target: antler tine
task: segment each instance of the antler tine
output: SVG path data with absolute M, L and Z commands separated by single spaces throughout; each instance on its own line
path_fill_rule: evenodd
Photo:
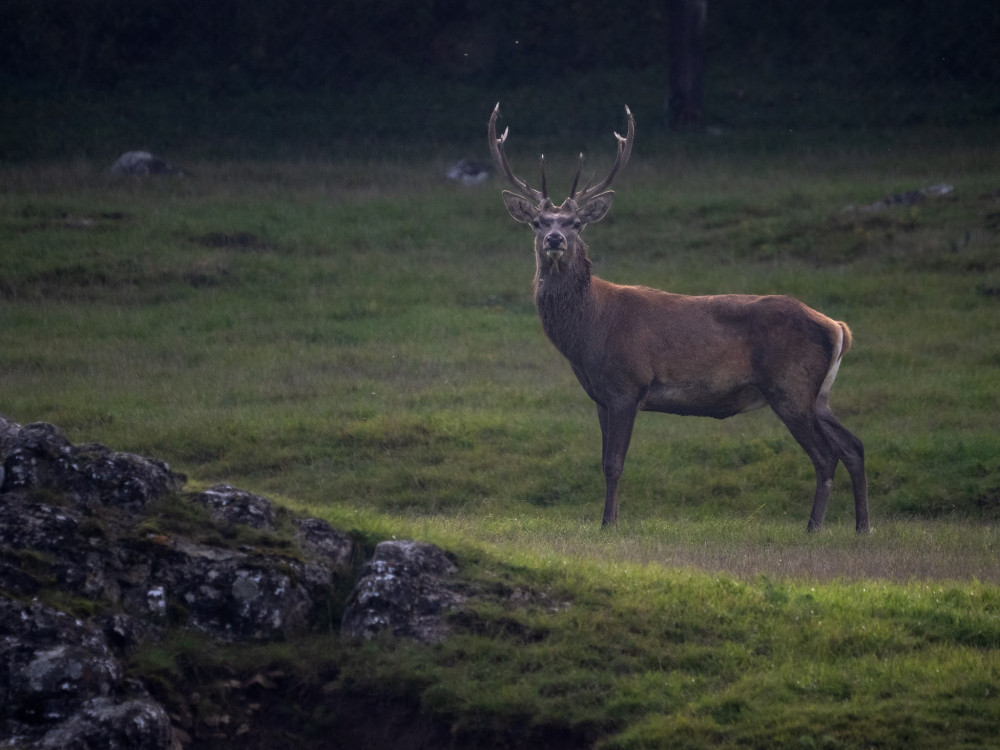
M 616 132 L 614 134 L 618 142 L 617 156 L 615 162 L 606 178 L 596 185 L 584 189 L 576 199 L 578 202 L 582 203 L 594 195 L 608 188 L 612 183 L 614 178 L 620 169 L 626 165 L 630 157 L 634 140 L 635 128 L 634 118 L 630 110 L 626 105 L 625 109 L 628 120 L 628 127 L 627 134 L 624 138 Z
M 544 167 L 544 157 L 542 157 L 542 191 L 530 187 L 525 181 L 521 180 L 515 176 L 509 164 L 503 147 L 509 133 L 509 127 L 504 130 L 503 136 L 497 137 L 496 132 L 496 120 L 499 115 L 499 101 L 495 107 L 489 122 L 489 143 L 491 152 L 497 165 L 504 173 L 513 186 L 526 198 L 530 198 L 540 203 L 546 199 Z
M 547 189 L 545 169 L 545 158 L 543 153 L 540 157 L 541 185 L 541 193 L 543 198 L 547 198 Z
M 582 172 L 584 159 L 584 155 L 581 151 L 579 155 L 579 164 L 578 169 L 573 181 L 569 197 L 571 199 L 575 199 L 576 192 L 580 176 Z

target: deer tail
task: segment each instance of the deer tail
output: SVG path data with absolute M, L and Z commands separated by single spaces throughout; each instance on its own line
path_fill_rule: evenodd
M 828 371 L 820 389 L 817 399 L 823 403 L 827 402 L 840 365 L 843 354 L 850 349 L 852 342 L 852 334 L 846 323 L 837 321 L 833 332 L 834 336 L 832 356 Z
M 850 329 L 847 324 L 841 321 L 838 321 L 838 325 L 842 331 L 842 345 L 839 356 L 841 356 L 849 351 L 852 345 L 853 337 Z

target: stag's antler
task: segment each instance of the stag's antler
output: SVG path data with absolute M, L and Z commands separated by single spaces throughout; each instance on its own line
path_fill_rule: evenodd
M 619 170 L 626 165 L 630 157 L 634 140 L 635 130 L 635 124 L 633 116 L 627 105 L 625 109 L 628 120 L 628 127 L 627 134 L 624 138 L 616 132 L 614 134 L 618 142 L 618 148 L 615 162 L 606 178 L 596 185 L 586 187 L 577 195 L 576 189 L 583 166 L 583 153 L 580 154 L 579 168 L 573 182 L 573 186 L 569 197 L 581 205 L 598 193 L 608 188 Z
M 512 184 L 523 196 L 539 203 L 548 200 L 544 161 L 544 155 L 540 157 L 541 171 L 541 191 L 531 187 L 524 181 L 515 176 L 504 151 L 504 145 L 509 133 L 508 127 L 499 138 L 496 133 L 496 121 L 499 114 L 499 101 L 495 107 L 489 122 L 489 145 L 496 164 L 501 169 Z M 631 154 L 635 131 L 635 123 L 632 113 L 626 105 L 625 109 L 628 120 L 627 136 L 623 137 L 616 132 L 614 134 L 618 142 L 618 148 L 615 162 L 606 178 L 593 187 L 588 184 L 578 195 L 577 188 L 583 167 L 584 155 L 580 153 L 578 170 L 574 178 L 569 198 L 582 204 L 611 185 L 618 171 L 628 163 Z
M 530 187 L 526 182 L 516 177 L 510 166 L 503 148 L 509 133 L 509 126 L 499 138 L 496 134 L 496 120 L 499 115 L 499 101 L 495 107 L 489 122 L 489 143 L 492 154 L 497 166 L 501 168 L 514 187 L 525 197 L 540 203 L 547 200 L 546 178 L 544 168 L 544 155 L 540 158 L 541 168 L 542 189 L 540 191 Z

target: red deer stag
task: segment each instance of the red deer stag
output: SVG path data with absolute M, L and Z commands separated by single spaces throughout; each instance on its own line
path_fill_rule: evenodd
M 829 407 L 829 395 L 843 355 L 852 345 L 848 325 L 831 319 L 788 296 L 715 295 L 689 297 L 640 286 L 614 284 L 593 275 L 581 230 L 607 215 L 614 193 L 607 189 L 631 155 L 636 125 L 627 106 L 628 128 L 626 137 L 618 136 L 617 158 L 605 180 L 577 191 L 583 157 L 569 196 L 559 207 L 548 198 L 543 158 L 540 191 L 514 175 L 504 150 L 509 128 L 498 138 L 496 131 L 499 103 L 489 121 L 489 146 L 496 163 L 518 192 L 503 191 L 503 199 L 513 219 L 533 226 L 536 269 L 533 295 L 545 334 L 567 359 L 584 390 L 596 404 L 602 435 L 602 465 L 607 486 L 602 526 L 617 523 L 617 489 L 638 411 L 724 418 L 769 405 L 807 453 L 815 468 L 817 480 L 808 531 L 817 531 L 822 524 L 838 460 L 845 464 L 853 485 L 857 533 L 869 531 L 863 443 L 837 420 Z

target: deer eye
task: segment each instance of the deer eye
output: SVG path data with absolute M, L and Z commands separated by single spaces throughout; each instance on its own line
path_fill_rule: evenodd
M 572 225 L 574 230 L 579 230 L 582 226 L 582 222 L 579 220 L 575 220 Z
M 540 223 L 539 219 L 536 218 L 531 220 L 531 225 L 536 229 L 540 228 Z

